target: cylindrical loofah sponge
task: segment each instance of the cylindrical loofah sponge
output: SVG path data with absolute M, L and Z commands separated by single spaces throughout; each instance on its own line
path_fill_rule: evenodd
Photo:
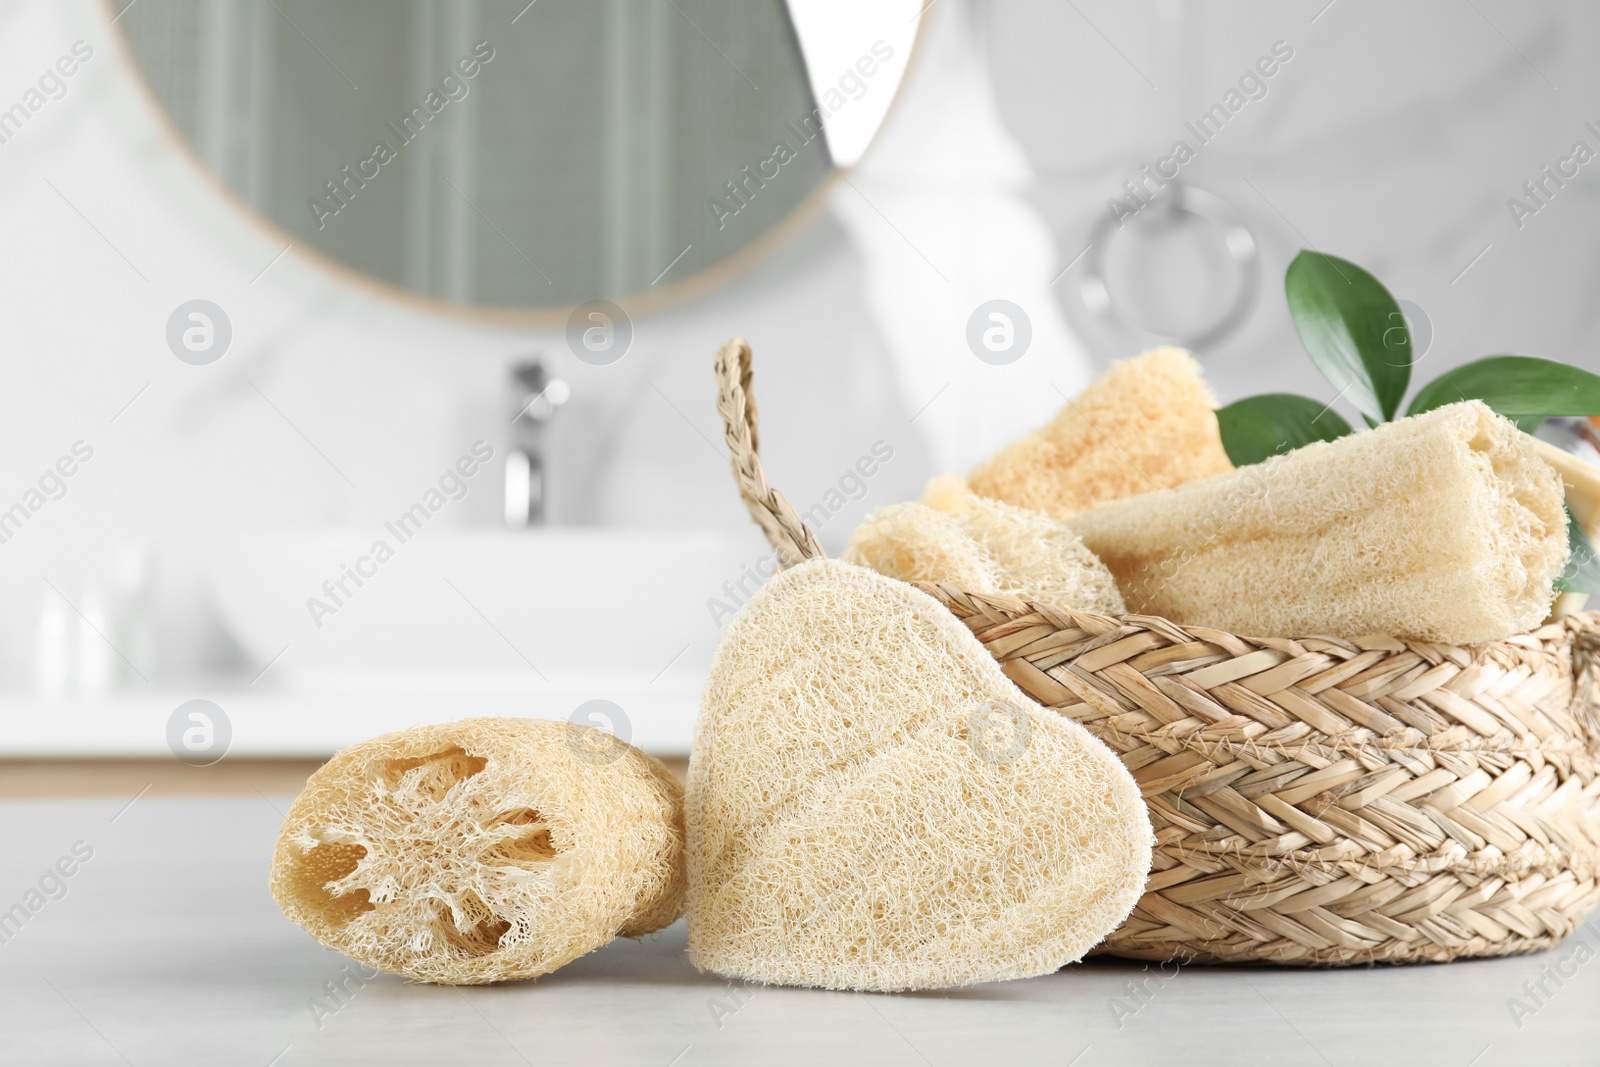
M 1124 612 L 1124 603 L 1110 572 L 1069 528 L 1043 514 L 976 496 L 954 483 L 940 496 L 942 511 L 917 503 L 894 504 L 873 512 L 854 532 L 843 554 L 843 559 L 905 582 L 930 581 L 947 583 L 971 592 L 1001 594 L 1049 603 L 1074 610 L 1112 615 Z
M 1111 569 L 1132 611 L 1258 637 L 1390 635 L 1453 644 L 1485 643 L 1528 630 L 1541 622 L 1553 599 L 1552 583 L 1567 559 L 1566 523 L 1560 479 L 1515 426 L 1477 401 L 1467 401 L 1330 442 L 1320 442 L 1207 481 L 1104 505 L 1067 522 Z
M 313 775 L 285 819 L 272 864 L 270 889 L 285 914 L 324 944 L 379 970 L 429 982 L 475 984 L 543 975 L 621 935 L 636 936 L 664 927 L 682 914 L 685 886 L 682 789 L 662 763 L 614 738 L 597 751 L 586 728 L 549 720 L 478 718 L 391 733 L 344 749 Z
M 689 775 L 690 958 L 700 968 L 754 981 L 878 991 L 950 986 L 1044 974 L 1077 959 L 1123 921 L 1142 891 L 1150 860 L 1151 829 L 1136 783 L 1116 755 L 1077 724 L 1040 708 L 1015 688 L 964 625 L 929 597 L 909 586 L 847 563 L 815 559 L 780 573 L 743 607 L 723 638 L 704 695 Z
M 976 494 L 1061 518 L 1102 503 L 1181 484 L 1231 470 L 1214 413 L 1216 403 L 1191 356 L 1181 348 L 1157 348 L 1111 367 L 1046 425 L 1006 447 L 971 473 L 967 482 Z M 940 507 L 935 499 L 924 499 L 931 506 Z

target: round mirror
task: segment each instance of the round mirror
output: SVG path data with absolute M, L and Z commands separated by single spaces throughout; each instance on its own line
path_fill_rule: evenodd
M 540 310 L 670 291 L 757 252 L 810 202 L 838 167 L 853 163 L 880 124 L 905 70 L 919 11 L 911 0 L 882 0 L 840 13 L 823 0 L 305 0 L 111 0 L 129 54 L 178 136 L 236 198 L 281 231 L 286 242 L 386 285 L 454 304 Z

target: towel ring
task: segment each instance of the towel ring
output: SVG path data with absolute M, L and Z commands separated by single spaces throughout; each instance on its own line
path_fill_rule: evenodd
M 1231 304 L 1216 321 L 1196 331 L 1175 334 L 1154 330 L 1135 322 L 1115 306 L 1105 280 L 1105 252 L 1122 226 L 1110 213 L 1101 217 L 1089 236 L 1089 249 L 1077 290 L 1084 307 L 1116 330 L 1147 335 L 1194 350 L 1213 344 L 1234 332 L 1241 325 L 1255 301 L 1260 278 L 1260 258 L 1258 245 L 1242 214 L 1223 198 L 1190 185 L 1174 183 L 1176 187 L 1150 209 L 1176 216 L 1188 216 L 1213 224 L 1222 231 L 1225 246 L 1240 276 L 1240 286 Z

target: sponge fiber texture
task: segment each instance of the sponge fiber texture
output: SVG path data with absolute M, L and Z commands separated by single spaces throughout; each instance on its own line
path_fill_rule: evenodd
M 952 478 L 935 480 L 953 484 L 929 490 L 941 505 L 940 511 L 920 503 L 893 504 L 871 513 L 852 535 L 842 558 L 898 580 L 944 582 L 970 592 L 1009 595 L 1085 612 L 1113 615 L 1124 612 L 1124 603 L 1111 573 L 1084 545 L 1078 535 L 1049 516 L 973 495 Z
M 689 774 L 689 954 L 696 966 L 730 977 L 763 982 L 874 991 L 943 987 L 1044 974 L 1078 958 L 1124 920 L 1142 891 L 1150 860 L 1151 826 L 1134 779 L 1110 750 L 1077 724 L 1038 707 L 1012 685 L 968 630 L 931 598 L 902 583 L 841 561 L 813 560 L 779 574 L 739 612 L 719 647 L 704 697 Z
M 1231 471 L 1214 412 L 1217 402 L 1204 383 L 1195 360 L 1184 350 L 1165 346 L 1112 366 L 1046 425 L 1006 447 L 968 476 L 971 489 L 980 495 L 1061 518 L 1102 503 Z
M 1115 574 L 1130 610 L 1258 637 L 1385 635 L 1462 645 L 1502 639 L 1540 624 L 1552 602 L 1552 583 L 1568 558 L 1561 479 L 1514 425 L 1474 399 L 1329 442 L 1318 442 L 1219 477 L 1104 505 L 1068 521 Z
M 270 889 L 285 914 L 322 943 L 374 968 L 428 982 L 471 984 L 533 977 L 553 970 L 621 935 L 636 936 L 667 926 L 681 914 L 686 890 L 682 789 L 662 763 L 608 735 L 561 721 L 479 718 L 386 734 L 343 750 L 313 775 L 285 819 L 271 867 Z M 615 747 L 595 746 L 591 733 Z

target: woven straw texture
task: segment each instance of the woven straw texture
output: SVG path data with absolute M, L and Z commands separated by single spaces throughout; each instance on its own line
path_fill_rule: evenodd
M 1099 950 L 1140 959 L 1335 964 L 1506 955 L 1544 949 L 1573 931 L 1600 899 L 1600 612 L 1575 615 L 1507 640 L 1467 648 L 1386 638 L 1254 639 L 1141 614 L 1109 617 L 931 583 L 917 584 L 966 624 L 1014 683 L 1041 704 L 1076 720 L 1118 752 L 1141 786 L 1156 836 L 1152 875 L 1130 918 Z M 718 354 L 718 382 L 748 391 L 750 347 L 736 338 Z M 755 512 L 752 486 L 785 504 L 762 478 L 754 449 L 733 459 L 741 491 Z M 787 535 L 788 523 L 762 522 L 785 559 L 810 558 L 820 552 Z

